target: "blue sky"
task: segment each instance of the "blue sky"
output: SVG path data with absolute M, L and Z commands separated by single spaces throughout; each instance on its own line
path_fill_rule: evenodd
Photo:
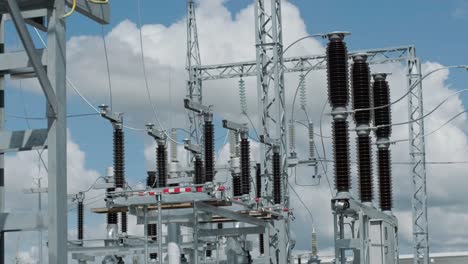
M 447 65 L 468 64 L 467 48 L 468 0 L 453 0 L 373 1 L 357 0 L 353 1 L 335 0 L 289 0 L 299 9 L 309 34 L 340 30 L 351 31 L 352 35 L 348 40 L 349 50 L 398 46 L 412 44 L 416 45 L 419 57 L 424 61 L 432 61 Z M 112 130 L 110 124 L 99 116 L 71 118 L 68 120 L 72 138 L 86 154 L 86 167 L 102 173 L 106 167 L 112 165 Z M 142 13 L 142 24 L 162 24 L 168 26 L 184 18 L 186 10 L 185 0 L 141 0 L 143 6 Z M 145 156 L 143 150 L 152 141 L 143 132 L 126 131 L 127 175 L 133 182 L 145 178 Z M 31 92 L 14 89 L 7 89 L 7 114 L 24 115 L 24 104 L 28 110 L 30 116 L 39 117 L 44 115 L 44 102 L 43 97 Z M 137 1 L 125 1 L 111 0 L 112 12 L 112 22 L 104 28 L 107 33 L 124 20 L 137 21 Z M 68 19 L 68 38 L 84 35 L 93 35 L 100 37 L 102 27 L 78 15 L 74 15 Z M 468 73 L 454 70 L 450 74 L 447 84 L 454 89 L 468 89 Z M 69 114 L 91 113 L 92 112 L 77 96 L 69 97 Z M 252 2 L 251 0 L 228 0 L 224 2 L 232 14 L 236 14 Z M 26 127 L 26 121 L 7 117 L 7 128 L 22 129 Z M 14 36 L 7 39 L 10 49 L 17 49 L 18 39 Z M 44 126 L 44 121 L 31 121 L 31 127 Z M 137 120 L 138 111 L 134 111 L 129 115 L 130 121 Z M 140 83 L 127 89 L 142 89 Z M 135 126 L 143 127 L 143 123 L 131 123 Z M 463 99 L 464 106 L 468 101 L 466 95 Z M 108 102 L 93 101 L 95 105 Z M 219 129 L 217 137 L 225 132 Z M 105 87 L 95 87 L 95 89 L 108 89 Z M 179 52 L 185 54 L 185 49 Z M 74 94 L 71 89 L 68 94 Z
M 436 61 L 445 65 L 468 64 L 467 48 L 468 36 L 466 29 L 468 22 L 468 0 L 458 0 L 442 1 L 438 0 L 392 1 L 368 1 L 364 0 L 350 1 L 340 1 L 336 0 L 326 1 L 291 0 L 299 9 L 310 34 L 338 30 L 352 31 L 352 36 L 348 39 L 349 50 L 383 47 L 388 47 L 412 44 L 416 45 L 419 57 L 424 61 Z M 88 161 L 91 168 L 102 171 L 102 161 L 107 159 L 110 165 L 111 157 L 102 152 L 102 149 L 111 149 L 110 140 L 104 140 L 111 132 L 110 126 L 97 117 L 85 117 L 69 119 L 72 135 L 89 156 Z M 142 6 L 142 24 L 163 24 L 167 26 L 182 19 L 185 15 L 186 9 L 185 1 L 180 0 L 172 1 L 141 0 Z M 111 24 L 104 27 L 106 32 L 110 30 L 123 20 L 128 19 L 136 23 L 138 18 L 137 1 L 112 1 Z M 100 35 L 102 30 L 100 26 L 78 15 L 74 15 L 68 21 L 68 38 L 80 35 Z M 128 142 L 127 151 L 137 160 L 143 160 L 141 146 L 149 140 L 141 137 L 141 133 L 127 132 Z M 468 74 L 456 70 L 451 72 L 449 82 L 460 89 L 468 88 Z M 225 4 L 234 15 L 253 1 L 247 0 L 226 0 Z M 81 103 L 77 97 L 73 97 L 70 102 L 69 113 L 88 113 L 89 109 Z M 142 173 L 140 163 L 129 161 L 128 166 L 128 171 L 138 171 Z M 99 126 L 103 130 L 86 129 Z M 37 99 L 35 96 L 30 102 L 34 105 Z M 99 159 L 93 157 L 95 153 L 99 153 Z M 96 151 L 96 145 L 100 150 Z

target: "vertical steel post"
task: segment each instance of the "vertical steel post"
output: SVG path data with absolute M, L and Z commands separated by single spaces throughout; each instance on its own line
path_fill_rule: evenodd
M 200 73 L 201 61 L 197 29 L 195 10 L 195 4 L 194 0 L 187 0 L 187 69 L 188 73 L 187 96 L 192 102 L 202 103 L 202 83 L 200 77 Z M 190 111 L 188 112 L 189 126 L 189 130 L 191 134 L 197 138 L 197 144 L 200 144 L 202 135 L 201 129 L 203 121 L 201 116 L 194 112 Z
M 47 74 L 57 99 L 57 110 L 54 117 L 50 104 L 47 105 L 48 127 L 49 127 L 48 140 L 48 236 L 49 260 L 49 264 L 60 264 L 67 263 L 67 195 L 67 123 L 66 116 L 67 112 L 66 79 L 66 34 L 65 29 L 66 20 L 62 18 L 65 13 L 65 0 L 55 0 L 52 8 L 48 10 L 48 25 L 47 36 L 48 40 L 47 57 L 48 64 L 47 69 Z
M 423 105 L 423 98 L 421 78 L 421 64 L 416 55 L 414 46 L 410 51 L 407 68 L 408 68 L 408 89 L 414 88 L 410 92 L 408 98 L 409 126 L 409 150 L 411 162 L 411 172 L 413 184 L 412 208 L 414 255 L 414 264 L 429 264 L 429 242 L 428 229 L 427 206 L 426 171 L 425 156 L 424 119 L 420 117 L 424 116 Z
M 255 0 L 255 23 L 256 45 L 257 77 L 258 101 L 261 133 L 267 141 L 276 140 L 279 144 L 281 160 L 282 186 L 283 197 L 282 205 L 289 208 L 289 200 L 287 176 L 287 132 L 284 85 L 284 74 L 281 8 L 281 0 L 270 0 L 270 10 L 265 4 L 265 0 Z M 277 227 L 270 227 L 270 233 L 265 241 L 267 250 L 265 256 L 267 263 L 290 263 L 289 236 L 289 224 L 287 219 L 284 224 L 279 222 Z M 262 167 L 266 176 L 265 183 L 266 199 L 270 196 L 271 186 L 269 172 L 271 165 L 273 151 L 272 146 L 262 146 L 261 153 Z M 279 239 L 277 238 L 288 240 L 276 243 L 272 243 L 271 239 Z M 281 247 L 282 242 L 288 246 Z
M 5 209 L 5 181 L 4 172 L 5 168 L 4 159 L 4 153 L 0 153 L 0 213 L 4 213 Z M 0 131 L 4 131 L 4 122 L 5 118 L 4 113 L 5 100 L 4 81 L 4 75 L 0 75 Z M 0 232 L 0 264 L 5 264 L 5 239 L 4 234 L 6 233 Z M 0 15 L 0 53 L 5 53 L 4 44 L 4 25 L 3 16 Z

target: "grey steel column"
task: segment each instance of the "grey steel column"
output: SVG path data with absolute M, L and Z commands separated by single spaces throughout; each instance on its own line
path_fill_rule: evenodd
M 47 74 L 57 99 L 57 109 L 55 117 L 49 103 L 47 109 L 49 131 L 48 138 L 48 167 L 49 171 L 48 180 L 48 237 L 49 259 L 49 264 L 60 264 L 67 263 L 67 158 L 67 126 L 66 117 L 67 111 L 66 102 L 66 38 L 65 19 L 62 18 L 65 13 L 65 0 L 56 0 L 52 9 L 48 10 L 48 45 L 47 52 L 48 60 Z
M 5 201 L 4 170 L 5 166 L 4 161 L 4 154 L 0 152 L 0 213 L 3 213 L 5 210 Z M 0 75 L 0 131 L 4 131 L 4 123 L 5 119 L 4 112 L 5 99 L 4 86 L 4 75 Z M 5 241 L 4 234 L 3 231 L 0 235 L 0 264 L 5 264 Z M 5 53 L 4 46 L 4 24 L 1 14 L 0 17 L 0 53 Z
M 413 181 L 412 211 L 413 223 L 413 240 L 414 264 L 429 264 L 429 243 L 427 211 L 426 167 L 425 151 L 424 122 L 424 118 L 420 118 L 424 115 L 423 104 L 423 98 L 421 78 L 421 66 L 420 62 L 417 58 L 414 46 L 410 51 L 408 62 L 408 87 L 409 89 L 416 85 L 411 91 L 408 96 L 409 128 L 409 149 L 411 161 L 411 173 Z

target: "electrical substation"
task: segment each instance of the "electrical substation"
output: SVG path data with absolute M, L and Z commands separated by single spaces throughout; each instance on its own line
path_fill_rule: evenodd
M 254 0 L 255 42 L 256 59 L 252 61 L 207 65 L 202 64 L 198 39 L 195 0 L 179 1 L 186 5 L 187 55 L 187 96 L 176 101 L 187 113 L 186 129 L 191 136 L 184 140 L 175 128 L 163 128 L 153 123 L 141 124 L 147 137 L 154 142 L 155 170 L 140 176 L 146 184 L 141 188 L 130 188 L 126 179 L 126 155 L 133 155 L 125 149 L 125 113 L 116 112 L 107 105 L 91 106 L 113 130 L 113 148 L 107 152 L 114 157 L 112 166 L 103 166 L 105 182 L 91 186 L 104 194 L 105 207 L 86 208 L 86 190 L 75 194 L 67 194 L 67 102 L 66 87 L 70 80 L 66 75 L 66 17 L 70 10 L 99 24 L 109 24 L 113 0 L 0 0 L 1 27 L 0 70 L 0 120 L 2 153 L 0 157 L 2 233 L 38 230 L 47 230 L 48 263 L 98 263 L 109 264 L 132 263 L 159 263 L 300 264 L 341 263 L 366 264 L 431 263 L 452 263 L 449 257 L 442 262 L 429 254 L 424 124 L 421 64 L 414 45 L 348 51 L 346 42 L 354 41 L 351 32 L 338 31 L 310 36 L 324 42 L 326 54 L 283 57 L 286 49 L 283 45 L 282 0 Z M 334 257 L 322 258 L 318 249 L 317 233 L 321 228 L 312 222 L 309 253 L 297 253 L 291 228 L 294 224 L 294 210 L 301 206 L 292 203 L 289 182 L 291 168 L 306 167 L 314 177 L 322 177 L 321 159 L 316 152 L 316 135 L 313 122 L 289 119 L 285 96 L 285 75 L 295 73 L 300 77 L 298 90 L 300 107 L 306 112 L 307 104 L 324 103 L 307 101 L 305 80 L 308 73 L 326 70 L 331 122 L 323 125 L 331 127 L 332 135 L 334 194 L 328 206 L 332 215 Z M 371 65 L 397 63 L 406 64 L 409 138 L 409 154 L 411 158 L 412 198 L 412 223 L 413 245 L 413 257 L 400 257 L 398 239 L 399 223 L 393 212 L 392 153 L 392 88 L 386 77 L 392 72 L 372 72 Z M 5 212 L 3 173 L 5 152 L 48 149 L 48 187 L 35 192 L 47 192 L 47 213 L 25 213 Z M 48 127 L 44 128 L 9 132 L 4 130 L 4 84 L 6 76 L 13 78 L 37 78 L 47 100 Z M 242 114 L 247 115 L 246 87 L 243 78 L 256 78 L 257 119 L 246 124 L 244 119 L 219 121 L 216 117 L 216 106 L 204 103 L 203 82 L 232 78 L 238 82 Z M 85 214 L 106 216 L 106 237 L 88 240 L 84 231 L 86 221 Z M 223 128 L 228 134 L 230 160 L 227 166 L 216 162 L 215 128 Z M 8 20 L 12 22 L 24 48 L 21 52 L 4 53 L 5 24 Z M 75 240 L 68 237 L 67 205 L 70 201 L 77 206 L 77 232 Z M 308 132 L 308 154 L 302 157 L 296 150 L 296 132 L 299 128 Z M 44 48 L 37 48 L 31 34 L 32 30 L 45 32 Z M 143 227 L 145 235 L 139 236 L 131 233 L 129 217 L 136 217 L 136 224 Z M 230 173 L 227 184 L 216 179 L 220 170 Z M 4 236 L 0 242 L 0 263 L 5 263 Z M 259 155 L 252 155 L 252 140 L 259 144 Z M 182 145 L 186 158 L 181 158 L 178 149 Z M 356 144 L 356 155 L 351 155 L 351 144 Z M 350 191 L 351 187 L 358 190 L 356 198 Z M 352 163 L 357 164 L 357 173 L 353 172 Z

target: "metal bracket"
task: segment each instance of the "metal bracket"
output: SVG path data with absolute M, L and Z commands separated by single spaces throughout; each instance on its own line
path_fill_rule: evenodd
M 41 62 L 40 58 L 37 56 L 35 47 L 26 25 L 24 18 L 22 16 L 21 11 L 16 0 L 7 0 L 8 5 L 7 6 L 12 19 L 15 26 L 17 28 L 18 34 L 27 53 L 33 67 L 37 75 L 37 77 L 53 113 L 51 114 L 54 116 L 57 114 L 58 102 L 50 81 L 47 75 L 45 67 Z
M 37 213 L 0 213 L 0 231 L 5 232 L 28 231 L 42 230 L 47 228 L 47 219 L 46 215 Z
M 121 124 L 123 123 L 123 120 L 122 113 L 109 113 L 108 111 L 109 107 L 107 105 L 103 104 L 99 106 L 101 116 L 106 119 L 110 121 L 111 123 L 116 124 L 116 123 Z
M 200 145 L 198 144 L 191 144 L 190 140 L 186 140 L 185 142 L 184 140 L 184 149 L 185 149 L 190 152 L 197 155 L 197 154 L 201 154 L 202 150 Z
M 266 227 L 266 222 L 253 217 L 239 214 L 235 212 L 233 212 L 229 210 L 217 207 L 201 202 L 195 202 L 196 206 L 196 209 L 199 210 L 210 213 L 222 216 L 239 222 L 242 222 L 258 226 Z
M 46 143 L 48 135 L 48 129 L 34 129 L 36 130 L 15 131 L 11 132 L 7 131 L 0 132 L 0 153 L 8 152 L 23 151 L 27 151 L 37 149 L 43 149 L 47 147 Z
M 166 134 L 162 131 L 155 129 L 154 128 L 154 124 L 150 123 L 146 125 L 147 129 L 147 133 L 156 140 L 160 143 L 165 144 L 167 138 Z
M 247 124 L 241 124 L 233 122 L 227 120 L 223 120 L 222 122 L 223 124 L 223 128 L 235 131 L 239 133 L 240 133 L 241 137 L 248 137 L 249 129 Z

